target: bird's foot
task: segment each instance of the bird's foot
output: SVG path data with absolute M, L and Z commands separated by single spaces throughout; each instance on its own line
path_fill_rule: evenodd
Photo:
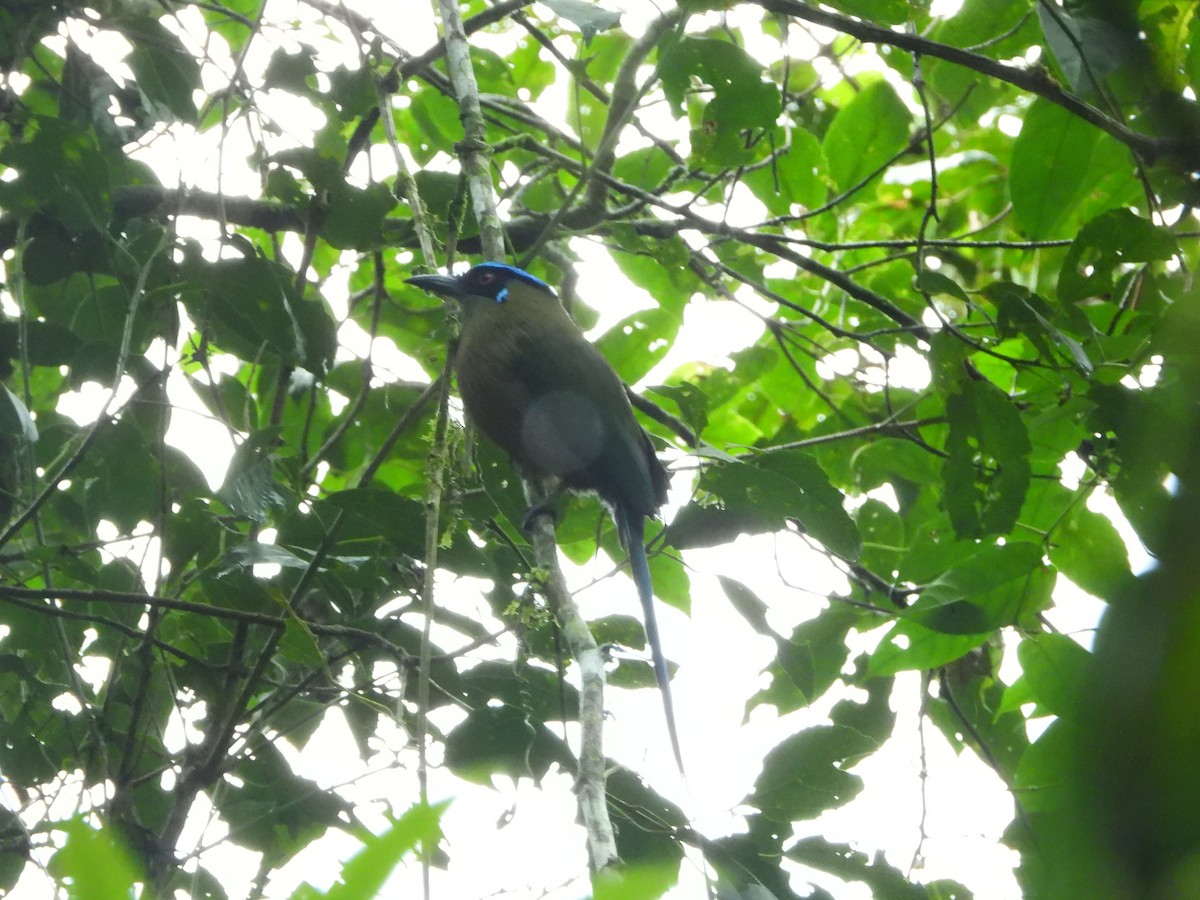
M 542 515 L 549 517 L 552 526 L 556 525 L 559 517 L 558 513 L 553 504 L 554 497 L 552 496 L 530 507 L 523 517 L 521 523 L 521 527 L 524 532 L 531 532 L 537 518 Z

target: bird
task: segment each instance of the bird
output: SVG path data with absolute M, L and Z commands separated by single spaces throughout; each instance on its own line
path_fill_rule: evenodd
M 554 481 L 558 490 L 597 495 L 612 514 L 620 541 L 627 554 L 643 614 L 643 622 L 675 761 L 682 774 L 683 766 L 669 677 L 655 615 L 653 587 L 644 544 L 645 519 L 655 517 L 667 498 L 669 476 L 644 428 L 638 423 L 621 378 L 598 350 L 586 339 L 548 283 L 515 266 L 489 260 L 457 276 L 430 274 L 410 276 L 406 282 L 426 291 L 456 301 L 461 311 L 461 333 L 454 361 L 459 393 L 469 419 L 508 456 L 523 476 Z M 525 526 L 543 509 L 540 503 L 525 518 Z

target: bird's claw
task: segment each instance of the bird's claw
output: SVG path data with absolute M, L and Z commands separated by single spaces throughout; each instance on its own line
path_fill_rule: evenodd
M 558 513 L 550 501 L 539 503 L 534 505 L 526 512 L 521 521 L 521 530 L 527 533 L 532 531 L 536 519 L 540 516 L 545 516 L 549 517 L 552 526 L 556 525 L 558 521 Z

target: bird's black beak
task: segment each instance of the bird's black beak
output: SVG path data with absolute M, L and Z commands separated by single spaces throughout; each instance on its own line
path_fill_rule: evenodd
M 414 285 L 424 290 L 438 295 L 460 300 L 463 296 L 463 290 L 458 279 L 451 276 L 432 274 L 418 275 L 405 279 L 406 283 Z

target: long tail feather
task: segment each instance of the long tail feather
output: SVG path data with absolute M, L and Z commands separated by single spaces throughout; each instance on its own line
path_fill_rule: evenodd
M 644 518 L 639 515 L 632 515 L 617 509 L 617 522 L 620 535 L 628 553 L 633 577 L 643 612 L 645 632 L 650 646 L 656 679 L 662 698 L 668 732 L 676 762 L 681 773 L 684 769 L 675 720 L 673 702 L 666 660 L 662 650 L 655 612 L 653 587 L 644 546 Z

